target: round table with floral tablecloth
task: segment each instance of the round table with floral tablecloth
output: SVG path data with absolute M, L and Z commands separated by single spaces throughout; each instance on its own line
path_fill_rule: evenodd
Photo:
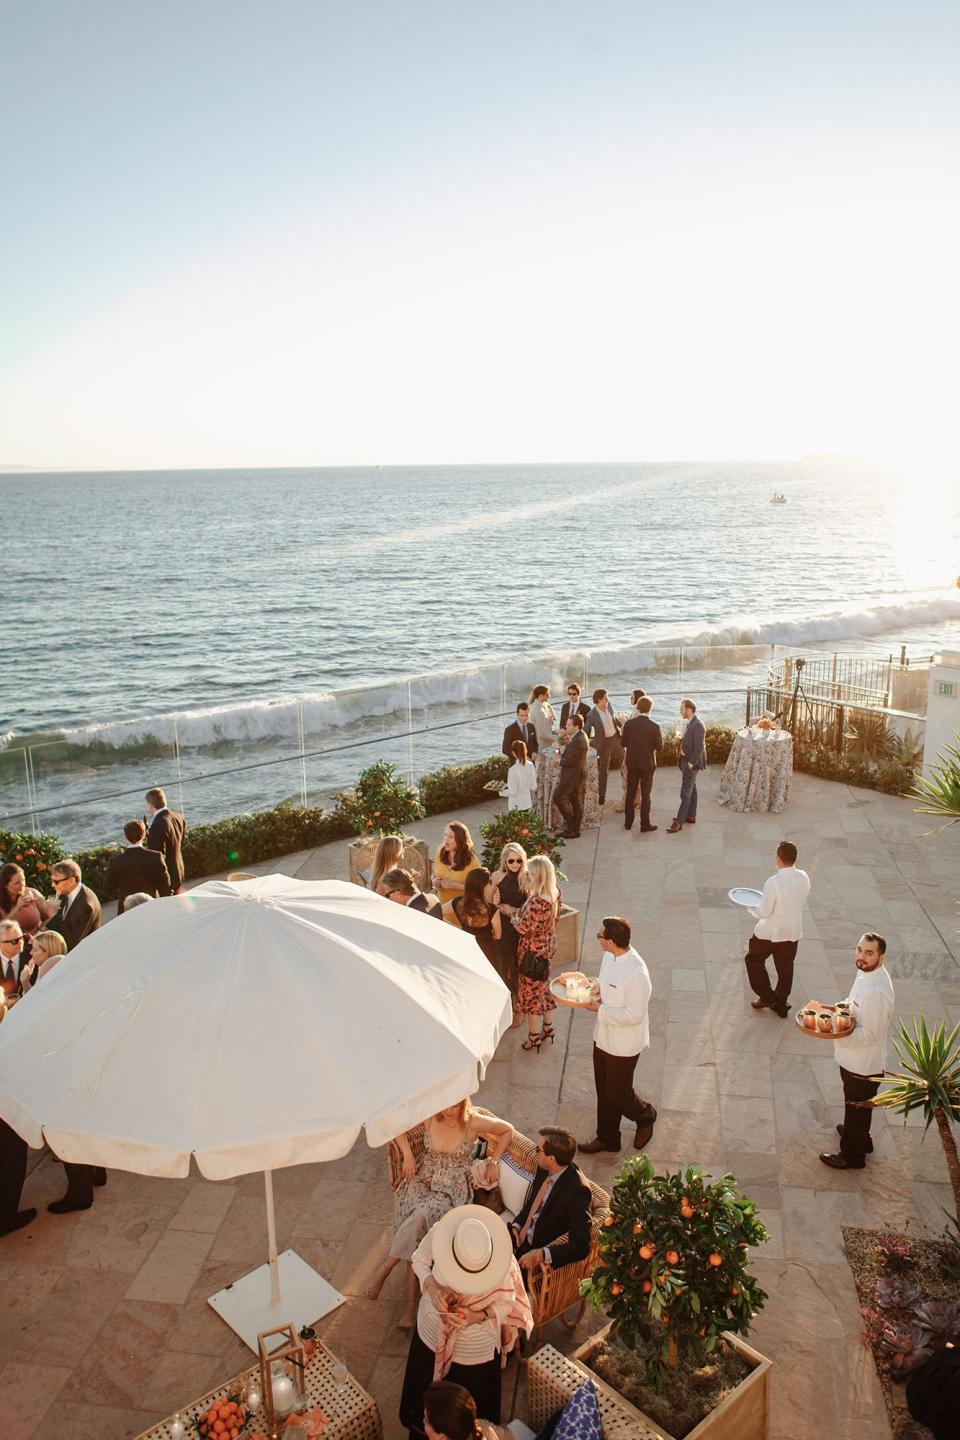
M 782 812 L 788 799 L 793 769 L 793 744 L 791 734 L 784 730 L 749 727 L 739 731 L 736 735 L 720 781 L 719 802 L 738 812 L 755 811 Z
M 539 816 L 548 827 L 558 831 L 564 829 L 564 821 L 552 800 L 559 778 L 559 746 L 555 744 L 540 750 L 537 762 L 537 785 L 535 799 L 535 808 Z M 582 828 L 599 828 L 600 822 L 598 752 L 591 746 L 587 755 L 587 771 Z

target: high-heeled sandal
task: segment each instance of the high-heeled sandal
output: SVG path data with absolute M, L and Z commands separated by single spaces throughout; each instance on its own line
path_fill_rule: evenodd
M 543 1036 L 540 1031 L 535 1034 L 529 1034 L 526 1040 L 522 1043 L 521 1048 L 525 1051 L 535 1050 L 538 1054 L 543 1041 Z
M 552 1044 L 555 1038 L 555 1031 L 552 1025 L 546 1024 L 540 1032 L 542 1042 L 549 1039 Z

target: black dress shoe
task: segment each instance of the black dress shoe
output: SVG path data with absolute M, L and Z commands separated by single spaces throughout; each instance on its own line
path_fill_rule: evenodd
M 107 1181 L 106 1169 L 102 1167 L 94 1167 L 92 1177 L 92 1184 L 96 1187 L 101 1187 L 106 1185 Z
M 635 1135 L 633 1143 L 634 1148 L 638 1150 L 643 1150 L 649 1142 L 653 1134 L 655 1121 L 651 1121 L 645 1126 L 638 1126 Z
M 80 1202 L 73 1200 L 66 1196 L 58 1201 L 52 1202 L 46 1206 L 49 1213 L 56 1214 L 63 1214 L 91 1208 L 93 1202 Z
M 667 833 L 676 833 L 682 830 L 682 824 L 675 820 L 674 820 L 667 829 Z
M 780 1005 L 775 1002 L 771 1008 L 772 1008 L 779 1018 L 787 1018 L 790 1007 L 787 1005 Z
M 632 830 L 632 825 L 625 822 L 624 825 L 624 830 L 628 831 Z
M 866 1143 L 865 1147 L 866 1153 L 873 1153 L 874 1149 L 872 1138 L 868 1135 L 866 1139 Z M 836 1130 L 841 1139 L 842 1139 L 844 1131 L 844 1127 L 842 1123 L 837 1123 Z
M 28 1225 L 36 1218 L 37 1212 L 36 1208 L 30 1208 L 17 1213 L 12 1221 L 7 1225 L 0 1229 L 0 1237 L 13 1233 L 23 1228 Z
M 656 825 L 648 825 L 646 826 L 641 826 L 641 833 L 650 833 L 656 831 L 659 827 Z
M 575 839 L 580 838 L 580 832 L 566 831 L 568 832 L 563 832 L 562 838 L 567 839 Z
M 761 1010 L 767 1008 L 773 1008 L 770 1002 L 759 998 L 750 1003 L 755 1010 Z
M 865 1162 L 861 1160 L 859 1162 L 850 1160 L 838 1152 L 833 1154 L 825 1153 L 821 1153 L 819 1157 L 822 1163 L 834 1169 L 841 1170 L 865 1168 Z
M 613 1147 L 608 1145 L 598 1137 L 590 1141 L 578 1141 L 577 1150 L 581 1153 L 589 1154 L 602 1153 L 619 1153 L 620 1146 Z

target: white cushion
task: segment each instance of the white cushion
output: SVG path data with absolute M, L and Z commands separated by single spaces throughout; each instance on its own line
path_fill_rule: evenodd
M 518 1419 L 511 1420 L 507 1427 L 515 1438 L 515 1440 L 534 1440 L 536 1432 L 528 1427 L 525 1423 Z
M 501 1158 L 499 1164 L 499 1186 L 505 1209 L 515 1216 L 522 1208 L 533 1174 L 520 1168 L 516 1160 L 507 1151 Z

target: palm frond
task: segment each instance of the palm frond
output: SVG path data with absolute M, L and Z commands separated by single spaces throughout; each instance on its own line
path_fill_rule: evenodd
M 947 818 L 952 821 L 960 820 L 960 735 L 957 735 L 954 744 L 940 752 L 929 779 L 919 779 L 910 793 L 912 797 L 925 802 L 915 808 L 918 812 Z

